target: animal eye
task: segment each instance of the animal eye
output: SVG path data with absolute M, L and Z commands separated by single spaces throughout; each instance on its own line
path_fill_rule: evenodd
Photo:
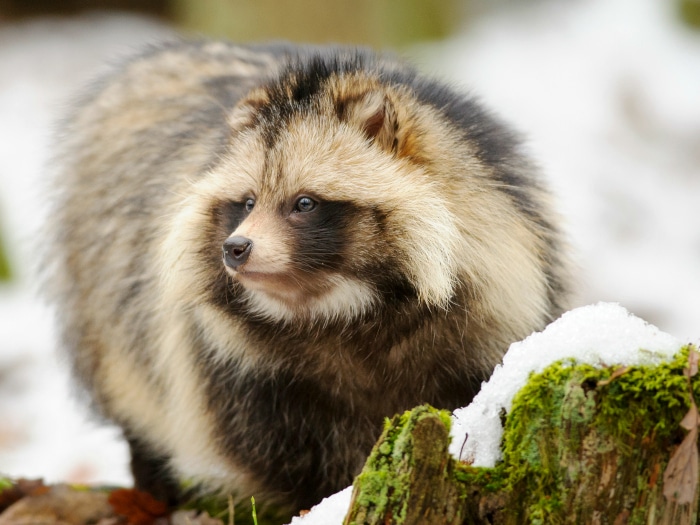
M 314 200 L 309 197 L 302 197 L 297 200 L 295 207 L 295 211 L 300 212 L 310 212 L 315 208 L 317 204 Z
M 252 198 L 248 198 L 245 202 L 245 208 L 247 212 L 251 212 L 255 205 L 255 200 Z

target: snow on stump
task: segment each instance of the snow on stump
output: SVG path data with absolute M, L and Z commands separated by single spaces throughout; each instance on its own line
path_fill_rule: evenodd
M 502 459 L 492 467 L 474 467 L 450 455 L 450 419 L 447 414 L 425 406 L 414 409 L 388 422 L 364 469 L 355 481 L 350 509 L 344 524 L 548 524 L 552 523 L 651 524 L 688 524 L 697 522 L 698 493 L 698 411 L 694 401 L 700 393 L 696 349 L 691 345 L 683 347 L 671 360 L 651 365 L 621 366 L 596 366 L 561 360 L 532 375 L 513 400 L 506 419 L 501 446 Z

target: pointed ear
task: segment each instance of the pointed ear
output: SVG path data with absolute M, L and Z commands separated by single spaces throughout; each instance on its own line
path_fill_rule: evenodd
M 239 132 L 254 124 L 257 111 L 265 104 L 270 101 L 267 95 L 263 90 L 255 90 L 239 101 L 230 112 L 227 119 L 229 125 L 233 131 Z
M 363 131 L 366 136 L 387 151 L 396 151 L 398 142 L 397 132 L 398 124 L 395 111 L 393 105 L 386 95 L 380 92 L 370 92 L 359 98 L 347 103 L 344 112 L 345 119 L 348 123 L 357 127 Z
M 254 116 L 255 108 L 245 103 L 238 103 L 229 114 L 227 120 L 231 129 L 236 132 L 241 131 L 252 124 L 254 120 Z

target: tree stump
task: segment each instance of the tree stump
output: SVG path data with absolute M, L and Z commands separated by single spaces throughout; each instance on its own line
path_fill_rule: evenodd
M 503 460 L 493 468 L 477 468 L 458 461 L 448 453 L 450 415 L 423 405 L 389 421 L 361 473 L 355 481 L 351 507 L 344 524 L 611 524 L 693 524 L 697 523 L 698 491 L 698 412 L 694 399 L 700 391 L 696 350 L 690 346 L 683 348 L 673 361 L 652 367 L 600 368 L 574 363 L 557 363 L 531 378 L 515 399 L 506 420 L 502 446 Z

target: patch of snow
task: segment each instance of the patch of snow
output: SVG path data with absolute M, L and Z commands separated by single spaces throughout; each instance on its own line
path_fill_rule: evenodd
M 342 525 L 344 519 L 349 509 L 350 505 L 353 487 L 349 486 L 341 491 L 329 497 L 323 499 L 320 503 L 313 507 L 307 515 L 294 517 L 289 525 Z
M 57 353 L 52 311 L 37 298 L 35 268 L 40 265 L 35 256 L 47 208 L 44 190 L 44 175 L 50 167 L 50 144 L 53 128 L 75 94 L 106 63 L 133 52 L 147 42 L 174 35 L 171 29 L 143 17 L 95 13 L 68 19 L 43 19 L 11 25 L 0 24 L 0 227 L 15 278 L 13 283 L 0 286 L 0 474 L 21 477 L 42 477 L 48 482 L 99 483 L 126 485 L 131 483 L 127 448 L 116 428 L 90 421 L 87 409 L 75 401 L 67 368 Z
M 67 369 L 56 354 L 45 350 L 55 347 L 55 335 L 52 329 L 52 311 L 23 290 L 0 295 L 0 319 L 13 319 L 14 323 L 0 323 L 0 341 L 2 345 L 0 362 L 0 473 L 31 478 L 43 478 L 48 482 L 62 481 L 125 484 L 130 484 L 131 478 L 128 469 L 128 451 L 116 428 L 87 421 L 87 407 L 77 405 L 73 397 Z M 13 380 L 4 382 L 3 371 Z
M 528 147 L 554 189 L 581 269 L 579 305 L 605 301 L 618 302 L 637 315 L 677 336 L 697 338 L 700 333 L 700 225 L 697 208 L 700 192 L 700 34 L 685 27 L 678 16 L 677 3 L 666 0 L 596 0 L 573 2 L 543 0 L 536 2 L 509 2 L 506 9 L 493 8 L 485 17 L 475 19 L 458 36 L 415 50 L 426 70 L 434 71 L 475 93 L 502 118 L 524 133 Z
M 472 462 L 473 466 L 492 467 L 501 457 L 500 447 L 503 430 L 500 419 L 501 410 L 510 411 L 513 397 L 525 384 L 530 374 L 540 372 L 553 362 L 568 359 L 597 366 L 626 365 L 652 365 L 672 357 L 684 345 L 679 340 L 638 318 L 617 304 L 600 303 L 596 305 L 581 307 L 566 313 L 542 332 L 534 333 L 523 341 L 512 344 L 503 359 L 502 365 L 498 365 L 488 382 L 484 383 L 480 391 L 469 406 L 455 411 L 453 416 L 451 452 L 455 457 Z

